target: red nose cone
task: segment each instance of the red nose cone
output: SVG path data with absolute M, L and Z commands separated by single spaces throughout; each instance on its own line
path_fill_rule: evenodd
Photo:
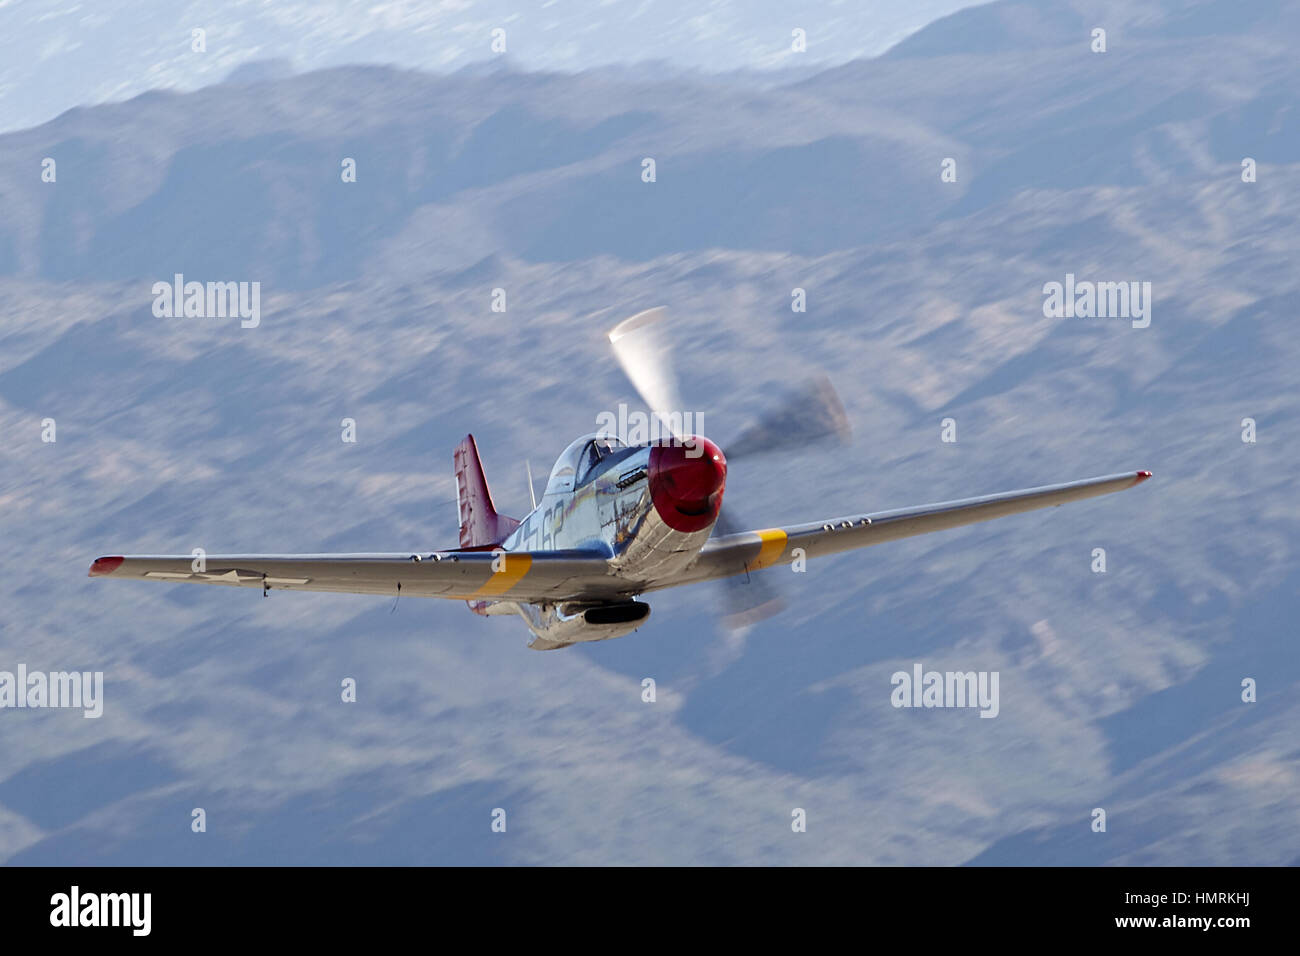
M 666 524 L 676 531 L 687 533 L 703 530 L 715 521 L 719 511 L 726 478 L 726 461 L 720 449 L 710 440 L 693 436 L 682 443 L 659 444 L 651 449 L 648 472 L 650 491 L 655 509 Z

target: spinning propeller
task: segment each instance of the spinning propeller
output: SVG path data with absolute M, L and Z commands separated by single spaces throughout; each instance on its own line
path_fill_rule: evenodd
M 764 453 L 801 448 L 826 440 L 847 441 L 850 431 L 847 416 L 834 388 L 825 376 L 818 376 L 787 392 L 781 401 L 763 413 L 722 448 L 725 452 L 724 466 Z M 638 313 L 610 330 L 609 337 L 615 356 L 641 398 L 676 440 L 683 443 L 694 436 L 680 433 L 685 414 L 675 373 L 675 353 L 667 339 L 665 327 L 666 310 L 661 307 Z M 726 608 L 722 623 L 729 629 L 745 628 L 781 610 L 784 604 L 769 580 L 748 574 L 723 579 Z M 749 530 L 724 503 L 714 526 L 716 536 L 724 536 Z

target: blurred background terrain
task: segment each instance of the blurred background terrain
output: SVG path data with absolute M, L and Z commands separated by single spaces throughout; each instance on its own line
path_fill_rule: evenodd
M 13 864 L 387 863 L 1284 864 L 1300 862 L 1300 537 L 1294 483 L 1300 461 L 1300 349 L 1294 331 L 1300 249 L 1300 3 L 1169 0 L 1151 4 L 1003 0 L 941 17 L 875 56 L 880 40 L 837 39 L 830 65 L 686 46 L 678 62 L 643 63 L 611 15 L 610 61 L 562 58 L 520 25 L 510 48 L 553 52 L 431 73 L 394 54 L 387 66 L 241 66 L 229 80 L 74 109 L 27 130 L 18 111 L 1 113 L 0 234 L 0 669 L 105 671 L 105 713 L 0 710 L 0 859 Z M 718 630 L 711 585 L 655 594 L 649 625 L 628 638 L 552 653 L 531 653 L 522 621 L 473 617 L 461 603 L 142 585 L 86 579 L 97 554 L 428 549 L 452 545 L 457 535 L 450 449 L 473 430 L 501 510 L 527 510 L 526 459 L 541 480 L 557 452 L 632 395 L 603 335 L 620 318 L 661 303 L 674 314 L 684 388 L 723 445 L 788 382 L 823 369 L 841 393 L 855 431 L 851 445 L 747 463 L 729 474 L 728 501 L 759 528 L 1148 467 L 1156 478 L 1123 494 L 813 562 L 804 575 L 771 569 L 790 609 L 739 636 Z M 890 707 L 890 674 L 918 662 L 937 670 L 999 670 L 1001 715 Z M 261 282 L 262 323 L 153 317 L 151 286 L 180 272 L 188 279 Z M 1042 285 L 1065 278 L 1152 282 L 1152 322 L 1044 318 Z M 775 57 L 795 26 L 817 39 L 846 29 L 758 11 Z M 191 808 L 206 808 L 208 833 L 190 833 Z M 493 807 L 508 810 L 508 833 L 489 832 Z M 808 833 L 791 833 L 791 808 L 807 809 Z M 339 701 L 344 677 L 358 680 L 358 703 Z M 356 419 L 358 443 L 340 442 L 341 419 Z M 1092 808 L 1108 811 L 1107 833 L 1090 832 Z M 1107 53 L 1090 51 L 1092 28 L 1107 29 Z M 42 158 L 57 159 L 57 183 L 40 181 Z M 340 182 L 342 158 L 357 160 L 357 183 Z M 1245 677 L 1259 681 L 1258 703 L 1240 701 Z M 940 442 L 940 420 L 952 417 L 959 441 Z M 45 417 L 57 420 L 57 443 L 40 442 Z M 791 312 L 792 289 L 806 289 L 807 313 Z M 507 312 L 491 312 L 492 289 L 507 290 Z M 657 681 L 658 702 L 641 702 L 644 677 Z M 657 182 L 641 181 L 642 158 L 656 159 Z M 1258 442 L 1240 440 L 1245 417 L 1257 421 Z M 337 44 L 331 57 L 377 59 Z

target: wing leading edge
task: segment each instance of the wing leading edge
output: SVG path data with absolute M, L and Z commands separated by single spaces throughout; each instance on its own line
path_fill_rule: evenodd
M 795 547 L 802 549 L 807 558 L 829 555 L 903 538 L 958 527 L 1027 511 L 1054 506 L 1129 489 L 1152 476 L 1149 471 L 1138 471 L 1022 490 L 901 509 L 829 519 L 825 521 L 728 535 L 710 540 L 701 551 L 700 559 L 675 579 L 652 582 L 645 591 L 737 575 L 775 565 L 791 564 Z
M 616 601 L 668 587 L 743 574 L 775 565 L 791 564 L 795 547 L 813 558 L 1125 490 L 1151 477 L 1150 472 L 1138 471 L 979 497 L 711 538 L 689 569 L 670 579 L 643 581 L 613 575 L 606 555 L 594 551 L 470 552 L 331 554 L 206 555 L 202 570 L 195 570 L 193 555 L 141 555 L 100 557 L 92 563 L 88 574 L 118 579 L 197 583 L 256 588 L 427 597 L 474 601 L 558 602 L 563 601 Z
M 206 555 L 202 570 L 196 571 L 192 555 L 149 556 L 143 555 L 101 557 L 90 566 L 89 575 L 125 579 L 212 584 L 256 588 L 391 595 L 423 597 L 469 600 L 553 601 L 583 594 L 614 599 L 626 596 L 628 583 L 610 575 L 606 555 L 588 551 L 519 552 L 499 553 L 479 552 L 265 555 Z

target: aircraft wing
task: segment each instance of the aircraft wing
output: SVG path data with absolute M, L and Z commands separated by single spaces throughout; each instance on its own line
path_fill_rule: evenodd
M 428 597 L 473 601 L 545 602 L 623 600 L 635 595 L 678 585 L 743 574 L 774 565 L 792 563 L 796 547 L 812 558 L 1119 491 L 1145 481 L 1150 472 L 1126 473 L 993 495 L 711 538 L 689 569 L 669 579 L 644 581 L 613 576 L 605 554 L 596 551 L 468 552 L 329 554 L 206 555 L 201 570 L 196 570 L 193 555 L 137 555 L 100 557 L 91 564 L 89 576 L 131 580 L 213 584 L 238 587 Z
M 197 583 L 256 588 L 354 593 L 397 596 L 410 596 L 484 601 L 503 600 L 531 602 L 567 599 L 579 594 L 598 600 L 626 597 L 629 583 L 611 576 L 605 555 L 595 551 L 474 552 L 329 554 L 205 555 L 203 569 L 196 572 L 193 555 L 149 556 L 110 556 L 98 558 L 90 567 L 89 576 L 151 581 Z
M 1022 512 L 1050 507 L 1131 488 L 1150 477 L 1150 471 L 1124 473 L 985 496 L 881 512 L 840 517 L 819 522 L 733 534 L 711 539 L 702 550 L 698 561 L 674 579 L 649 583 L 645 591 L 742 574 L 766 567 L 793 563 L 793 550 L 800 547 L 808 559 L 993 519 Z

